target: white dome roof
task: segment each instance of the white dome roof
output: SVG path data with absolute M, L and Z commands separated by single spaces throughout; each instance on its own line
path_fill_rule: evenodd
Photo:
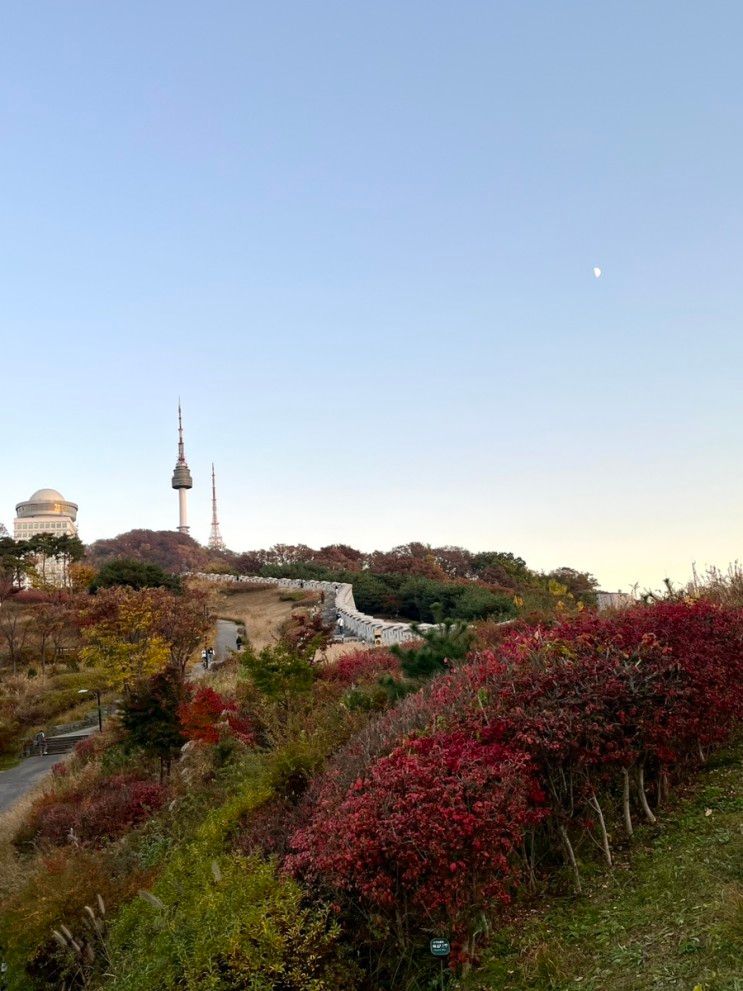
M 32 494 L 28 501 L 32 503 L 43 502 L 64 502 L 65 500 L 63 496 L 56 490 L 48 488 L 41 489 Z

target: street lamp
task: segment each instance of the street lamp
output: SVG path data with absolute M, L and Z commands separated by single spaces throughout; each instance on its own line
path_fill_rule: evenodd
M 102 732 L 102 720 L 101 697 L 101 692 L 97 689 L 89 690 L 91 689 L 80 689 L 77 694 L 95 694 L 97 698 L 99 732 Z

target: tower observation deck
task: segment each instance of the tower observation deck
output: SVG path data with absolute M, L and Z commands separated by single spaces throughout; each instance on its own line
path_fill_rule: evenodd
M 178 407 L 178 456 L 172 479 L 172 487 L 178 491 L 179 503 L 179 519 L 178 532 L 189 534 L 189 526 L 187 520 L 187 491 L 193 487 L 192 477 L 185 457 L 182 422 L 181 406 L 179 400 Z

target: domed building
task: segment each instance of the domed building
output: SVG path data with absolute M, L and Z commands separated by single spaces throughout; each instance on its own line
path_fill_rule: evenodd
M 17 503 L 14 525 L 14 536 L 16 540 L 27 539 L 35 534 L 44 533 L 77 535 L 77 528 L 76 524 L 78 505 L 68 501 L 55 489 L 46 488 L 35 491 L 28 501 Z
M 67 500 L 57 490 L 45 488 L 34 492 L 28 500 L 17 504 L 14 525 L 14 537 L 16 541 L 25 540 L 42 533 L 58 536 L 66 535 L 77 536 L 77 519 L 78 505 Z M 40 560 L 45 579 L 58 584 L 64 584 L 66 579 L 65 562 L 51 558 Z

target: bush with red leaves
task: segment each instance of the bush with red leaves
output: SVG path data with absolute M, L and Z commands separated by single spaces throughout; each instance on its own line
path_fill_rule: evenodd
M 454 934 L 465 935 L 470 921 L 490 902 L 508 902 L 519 872 L 513 851 L 521 847 L 526 830 L 545 818 L 544 796 L 537 784 L 529 758 L 491 738 L 476 739 L 464 732 L 445 732 L 408 741 L 372 765 L 365 776 L 356 780 L 338 809 L 320 803 L 312 823 L 292 837 L 293 854 L 287 860 L 288 869 L 367 903 L 381 913 L 393 915 L 406 905 L 405 926 L 414 930 L 448 922 Z
M 188 739 L 216 745 L 223 730 L 228 730 L 235 738 L 248 745 L 255 744 L 255 733 L 252 723 L 239 714 L 236 702 L 223 696 L 208 686 L 202 686 L 194 693 L 192 698 L 180 706 L 178 711 L 183 733 Z
M 383 674 L 400 670 L 400 661 L 386 649 L 368 649 L 355 651 L 343 655 L 333 662 L 318 668 L 318 675 L 322 680 L 339 683 L 348 686 L 362 682 L 376 681 Z
M 743 710 L 743 615 L 708 603 L 668 602 L 611 616 L 580 616 L 552 626 L 512 630 L 496 651 L 482 651 L 461 668 L 442 676 L 370 725 L 344 748 L 307 793 L 301 827 L 291 839 L 288 868 L 344 901 L 357 920 L 381 915 L 403 946 L 414 930 L 430 932 L 433 921 L 453 920 L 460 949 L 470 923 L 484 905 L 505 898 L 520 875 L 513 854 L 527 831 L 549 818 L 540 843 L 551 864 L 565 852 L 579 881 L 570 835 L 601 829 L 599 844 L 610 861 L 609 837 L 602 809 L 622 808 L 625 827 L 631 835 L 631 804 L 653 819 L 645 794 L 648 787 L 661 799 L 670 769 L 682 778 L 704 746 L 723 743 L 735 729 Z
M 21 834 L 15 840 L 23 846 L 31 841 L 46 841 L 57 845 L 72 842 L 84 845 L 97 845 L 104 841 L 115 839 L 146 819 L 162 807 L 168 792 L 163 786 L 153 781 L 137 779 L 125 774 L 97 780 L 92 787 L 74 788 L 58 797 L 53 794 L 42 796 L 35 804 Z

